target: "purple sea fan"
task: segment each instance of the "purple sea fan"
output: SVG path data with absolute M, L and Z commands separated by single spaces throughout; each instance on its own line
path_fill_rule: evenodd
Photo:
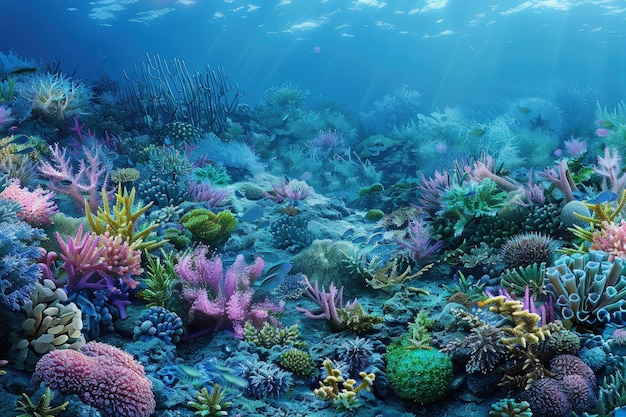
M 230 196 L 232 192 L 229 189 L 213 187 L 210 182 L 201 182 L 191 181 L 189 184 L 189 191 L 192 201 L 197 202 L 206 202 L 211 207 L 217 207 L 223 205 Z
M 327 131 L 319 131 L 316 136 L 308 141 L 306 145 L 314 154 L 320 154 L 326 156 L 330 155 L 331 153 L 335 153 L 342 148 L 344 144 L 343 137 L 338 134 L 336 130 L 333 131 L 329 130 Z
M 418 218 L 410 220 L 407 232 L 408 236 L 403 239 L 396 239 L 396 243 L 405 249 L 409 250 L 413 259 L 419 261 L 427 258 L 434 254 L 439 249 L 443 246 L 443 241 L 434 242 L 431 235 L 430 227 L 422 216 Z

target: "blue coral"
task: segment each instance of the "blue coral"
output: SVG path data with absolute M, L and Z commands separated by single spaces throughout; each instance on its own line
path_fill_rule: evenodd
M 39 281 L 42 273 L 36 262 L 40 258 L 41 254 L 36 244 L 39 239 L 44 239 L 45 235 L 42 230 L 33 228 L 26 223 L 13 219 L 9 215 L 6 222 L 0 222 L 0 302 L 11 310 L 18 311 L 21 303 L 28 299 L 35 283 Z
M 293 385 L 293 373 L 283 370 L 275 364 L 262 361 L 251 362 L 247 361 L 243 366 L 243 376 L 249 384 L 246 393 L 252 397 L 257 399 L 272 398 L 277 398 L 285 394 Z
M 182 319 L 177 314 L 159 306 L 153 306 L 140 317 L 134 329 L 134 340 L 146 341 L 154 337 L 156 337 L 171 345 L 178 343 L 184 331 Z

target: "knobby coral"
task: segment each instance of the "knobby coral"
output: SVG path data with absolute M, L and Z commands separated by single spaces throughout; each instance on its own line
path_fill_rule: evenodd
M 156 405 L 151 382 L 146 376 L 142 365 L 129 354 L 105 343 L 89 342 L 79 350 L 55 350 L 44 355 L 37 364 L 33 377 L 33 384 L 44 382 L 47 387 L 58 390 L 66 394 L 77 393 L 85 403 L 98 408 L 104 417 L 147 417 L 153 413 Z

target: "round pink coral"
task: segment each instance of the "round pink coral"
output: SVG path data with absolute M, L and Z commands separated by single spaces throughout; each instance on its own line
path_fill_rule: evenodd
M 67 394 L 75 393 L 79 395 L 84 402 L 99 409 L 104 417 L 148 417 L 154 410 L 156 405 L 151 382 L 145 375 L 142 365 L 129 354 L 105 343 L 89 342 L 78 351 L 70 350 L 55 350 L 48 353 L 41 358 L 37 364 L 33 376 L 33 383 L 38 384 L 43 381 L 47 386 Z
M 550 362 L 550 370 L 554 375 L 554 379 L 562 380 L 569 375 L 579 375 L 585 378 L 592 388 L 596 388 L 596 381 L 594 371 L 583 361 L 578 356 L 567 354 L 562 354 L 554 357 Z
M 613 261 L 617 257 L 621 258 L 626 257 L 626 221 L 621 220 L 620 224 L 609 223 L 605 221 L 602 222 L 602 228 L 593 234 L 593 242 L 590 248 L 592 250 L 601 250 L 607 252 L 609 255 L 609 261 Z

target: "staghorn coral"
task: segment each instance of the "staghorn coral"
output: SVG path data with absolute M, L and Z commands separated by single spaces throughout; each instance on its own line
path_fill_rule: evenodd
M 98 235 L 104 235 L 107 231 L 113 236 L 120 236 L 127 242 L 138 250 L 150 250 L 158 248 L 166 242 L 165 240 L 158 241 L 148 240 L 149 236 L 158 225 L 152 223 L 144 227 L 140 231 L 136 231 L 140 218 L 152 205 L 152 203 L 142 206 L 134 207 L 135 191 L 134 186 L 129 193 L 120 183 L 117 189 L 115 206 L 111 208 L 108 202 L 105 190 L 102 190 L 102 199 L 103 203 L 102 207 L 98 207 L 96 213 L 92 213 L 91 207 L 85 202 L 86 219 L 92 231 Z
M 546 325 L 538 327 L 540 316 L 523 309 L 523 305 L 521 301 L 507 299 L 505 296 L 491 297 L 484 301 L 484 305 L 489 306 L 489 310 L 495 313 L 502 314 L 511 319 L 515 326 L 513 327 L 505 326 L 498 328 L 508 336 L 500 340 L 512 350 L 518 345 L 525 349 L 530 343 L 535 345 L 550 335 L 550 331 Z
M 358 373 L 362 380 L 357 386 L 357 380 L 351 379 L 345 380 L 342 376 L 341 370 L 333 366 L 332 362 L 327 358 L 323 361 L 323 366 L 327 374 L 323 381 L 319 381 L 320 387 L 314 390 L 314 394 L 323 399 L 332 401 L 334 406 L 340 411 L 352 411 L 360 406 L 360 402 L 357 397 L 358 392 L 362 390 L 369 391 L 375 379 L 375 374 L 363 372 Z
M 63 304 L 69 300 L 64 290 L 58 287 L 49 279 L 45 279 L 42 284 L 36 283 L 29 300 L 24 303 L 21 308 L 25 312 L 27 317 L 22 324 L 25 334 L 10 333 L 9 340 L 11 346 L 9 350 L 9 357 L 16 368 L 21 370 L 25 369 L 31 371 L 39 358 L 47 352 L 58 349 L 78 349 L 86 343 L 81 331 L 84 326 L 81 317 L 81 312 L 74 303 Z

